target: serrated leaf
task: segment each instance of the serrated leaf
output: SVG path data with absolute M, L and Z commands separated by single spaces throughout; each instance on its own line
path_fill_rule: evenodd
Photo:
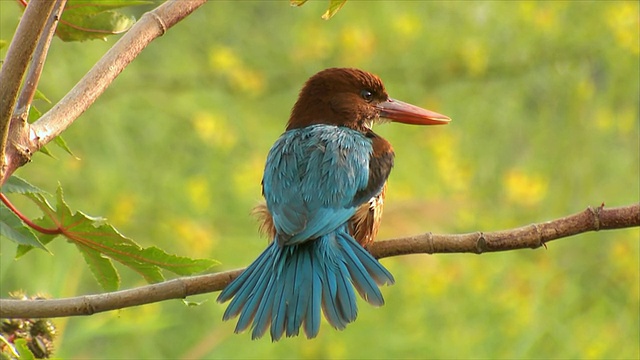
M 45 246 L 58 236 L 57 234 L 46 234 L 35 231 L 34 234 L 38 238 L 39 242 Z M 19 245 L 17 248 L 15 258 L 17 259 L 23 256 L 30 251 L 34 249 L 34 247 L 29 245 Z M 49 221 L 45 221 L 43 217 L 42 219 L 37 219 L 33 221 L 35 223 L 40 226 L 47 228 L 52 228 L 56 225 Z
M 134 17 L 114 10 L 119 8 L 144 4 L 149 3 L 148 1 L 134 1 L 124 0 L 104 1 L 70 0 L 66 5 L 60 20 L 56 33 L 61 40 L 66 41 L 82 41 L 94 39 L 101 39 L 106 40 L 106 36 L 126 32 L 136 21 Z
M 114 291 L 118 289 L 120 285 L 120 278 L 111 260 L 104 256 L 99 252 L 93 249 L 77 243 L 76 245 L 80 251 L 94 276 L 102 288 L 106 291 Z
M 0 192 L 7 194 L 7 193 L 32 194 L 38 194 L 49 195 L 49 193 L 35 186 L 23 179 L 13 174 L 2 187 Z
M 57 229 L 58 225 L 50 219 L 55 219 L 55 212 L 44 196 L 44 193 L 26 193 L 25 195 L 33 201 L 40 209 L 46 215 L 42 218 L 33 220 L 34 223 L 44 228 L 53 229 Z M 59 235 L 57 234 L 46 234 L 38 232 L 34 232 L 40 243 L 45 246 L 55 238 Z M 17 259 L 23 256 L 34 248 L 34 246 L 22 244 L 17 247 L 15 259 Z
M 190 275 L 194 273 L 203 271 L 217 264 L 215 260 L 203 259 L 192 259 L 169 254 L 155 247 L 143 248 L 132 240 L 119 233 L 112 225 L 108 224 L 104 218 L 92 217 L 81 212 L 72 212 L 64 201 L 62 188 L 58 187 L 56 194 L 56 203 L 55 210 L 41 194 L 28 195 L 44 213 L 43 219 L 36 220 L 38 225 L 49 228 L 61 228 L 61 235 L 66 237 L 68 241 L 74 243 L 83 255 L 92 273 L 99 283 L 105 290 L 110 291 L 117 289 L 119 285 L 119 278 L 111 261 L 115 260 L 138 273 L 147 281 L 151 283 L 163 281 L 162 268 L 180 275 Z M 40 241 L 44 243 L 54 238 L 41 237 Z
M 326 20 L 330 19 L 332 17 L 343 7 L 347 0 L 330 0 L 330 2 L 329 6 L 327 10 L 322 16 L 323 19 Z
M 178 275 L 189 275 L 207 270 L 213 266 L 219 264 L 217 261 L 208 259 L 192 259 L 169 254 L 156 247 L 150 247 L 142 250 L 141 255 L 142 256 L 149 261 L 164 269 L 172 272 Z
M 65 151 L 76 160 L 80 160 L 71 150 L 66 143 L 66 141 L 60 136 L 58 136 L 53 139 L 54 143 Z
M 5 238 L 23 246 L 28 246 L 32 248 L 38 248 L 49 252 L 42 243 L 38 239 L 34 233 L 29 227 L 25 225 L 19 217 L 2 203 L 0 203 L 0 238 Z

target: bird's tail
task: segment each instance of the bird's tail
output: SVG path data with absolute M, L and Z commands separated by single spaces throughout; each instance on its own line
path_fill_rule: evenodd
M 353 288 L 357 290 L 361 297 L 374 306 L 380 306 L 385 303 L 378 286 L 394 283 L 393 276 L 370 254 L 356 242 L 348 232 L 345 225 L 333 232 L 317 239 L 296 245 L 280 247 L 276 242 L 272 242 L 266 250 L 242 273 L 222 291 L 217 300 L 221 303 L 233 299 L 224 313 L 223 321 L 239 316 L 235 332 L 240 332 L 252 326 L 252 339 L 260 338 L 270 326 L 270 333 L 273 341 L 279 340 L 284 333 L 288 336 L 297 336 L 302 325 L 307 338 L 314 338 L 319 332 L 321 308 L 329 323 L 336 329 L 344 329 L 348 323 L 354 321 L 357 315 L 356 297 Z

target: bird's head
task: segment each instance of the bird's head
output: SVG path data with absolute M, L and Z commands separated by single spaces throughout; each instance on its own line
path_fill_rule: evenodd
M 376 122 L 385 120 L 418 125 L 433 125 L 446 124 L 450 121 L 448 117 L 389 97 L 380 78 L 373 74 L 361 70 L 348 68 L 331 68 L 322 71 L 311 77 L 304 85 L 294 106 L 287 126 L 287 130 L 309 126 L 315 124 L 329 124 L 348 127 L 364 132 L 371 129 L 372 125 Z

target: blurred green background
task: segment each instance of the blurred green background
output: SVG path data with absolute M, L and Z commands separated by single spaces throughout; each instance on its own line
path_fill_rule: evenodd
M 639 77 L 638 2 L 349 1 L 330 22 L 320 18 L 329 2 L 319 0 L 294 9 L 285 1 L 211 1 L 154 42 L 121 75 L 104 94 L 63 136 L 80 161 L 52 147 L 57 160 L 39 154 L 16 174 L 53 193 L 59 181 L 72 208 L 107 217 L 120 231 L 145 246 L 156 245 L 178 255 L 215 258 L 223 262 L 215 271 L 247 266 L 266 245 L 249 210 L 260 200 L 260 182 L 266 153 L 283 129 L 300 87 L 309 76 L 326 67 L 358 67 L 381 75 L 391 96 L 451 116 L 450 126 L 426 128 L 389 124 L 376 129 L 396 147 L 396 164 L 390 178 L 384 219 L 379 240 L 424 232 L 457 233 L 498 230 L 561 217 L 604 202 L 611 207 L 639 202 Z M 215 303 L 216 293 L 192 298 L 204 304 L 189 308 L 178 300 L 89 316 L 56 320 L 59 330 L 56 358 L 94 358 L 639 358 L 639 345 L 639 229 L 584 234 L 550 243 L 549 248 L 489 254 L 414 255 L 381 260 L 395 275 L 397 284 L 383 289 L 387 305 L 375 309 L 361 301 L 358 320 L 339 333 L 324 322 L 317 339 L 251 340 L 249 334 L 233 335 L 234 322 L 221 322 L 225 306 Z M 0 272 L 2 298 L 17 288 L 58 298 L 101 292 L 76 249 L 61 239 L 50 244 L 54 257 L 38 250 L 14 261 L 15 244 L 2 240 Z M 116 40 L 66 43 L 54 40 L 40 88 L 54 102 L 60 99 Z M 0 4 L 1 39 L 10 40 L 21 12 L 15 2 L 2 0 Z M 124 289 L 144 284 L 136 274 L 120 267 Z M 40 216 L 28 202 L 12 197 L 32 217 Z M 44 111 L 51 106 L 40 101 L 35 104 Z

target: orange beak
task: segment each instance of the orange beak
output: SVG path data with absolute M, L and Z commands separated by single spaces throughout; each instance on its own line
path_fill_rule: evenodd
M 449 123 L 452 120 L 448 117 L 432 111 L 421 108 L 417 106 L 389 98 L 389 99 L 376 105 L 377 108 L 380 112 L 380 117 L 388 119 L 395 122 L 418 125 L 441 125 Z

